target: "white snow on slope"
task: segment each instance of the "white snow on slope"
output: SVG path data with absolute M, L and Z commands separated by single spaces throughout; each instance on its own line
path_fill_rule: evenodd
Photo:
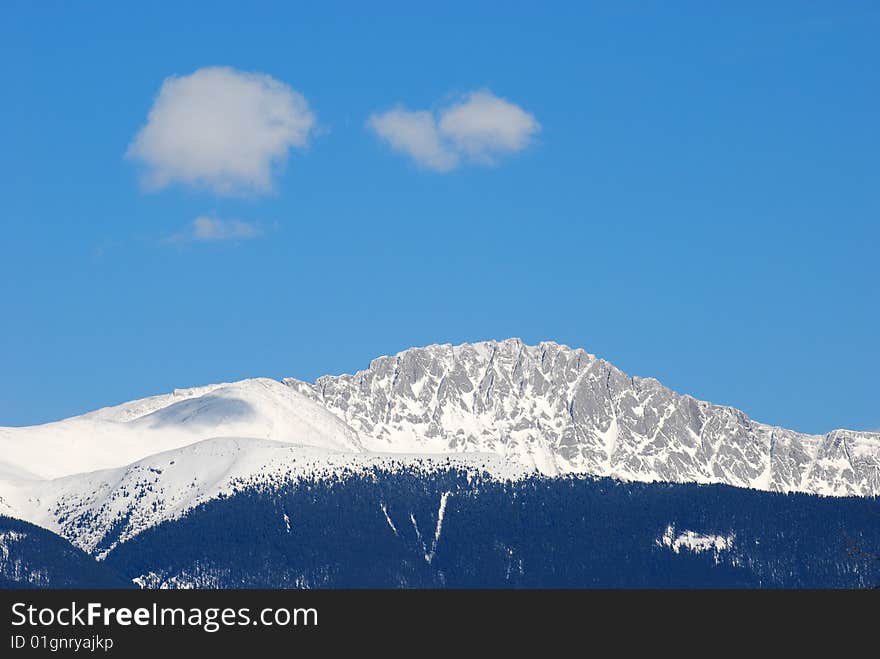
M 250 485 L 295 481 L 302 478 L 341 477 L 374 468 L 393 471 L 406 466 L 428 471 L 450 467 L 482 472 L 504 473 L 505 467 L 497 456 L 472 454 L 459 456 L 419 456 L 404 454 L 382 454 L 342 451 L 253 438 L 214 438 L 153 455 L 126 466 L 49 480 L 0 480 L 3 495 L 16 511 L 16 516 L 58 533 L 86 551 L 102 557 L 116 542 L 117 538 L 101 543 L 106 533 L 119 523 L 120 542 L 162 521 L 175 518 L 201 503 Z M 508 477 L 518 477 L 518 473 L 509 470 Z
M 25 533 L 14 531 L 2 531 L 0 534 L 0 559 L 4 560 L 4 561 L 9 559 L 10 551 L 11 546 L 24 540 L 27 536 Z
M 23 428 L 0 428 L 0 476 L 33 476 L 52 479 L 74 474 L 121 466 L 160 452 L 186 446 L 204 439 L 219 437 L 251 437 L 354 452 L 362 450 L 357 434 L 342 421 L 321 406 L 272 379 L 253 379 L 234 383 L 209 386 L 136 401 L 58 422 Z
M 176 389 L 169 393 L 161 394 L 106 407 L 81 415 L 81 417 L 99 420 L 125 422 L 133 420 L 169 406 L 174 403 L 202 396 L 218 389 L 230 386 L 230 383 L 220 383 L 190 388 Z M 234 384 L 242 384 L 249 381 L 245 380 Z
M 719 562 L 719 552 L 730 550 L 733 546 L 735 539 L 735 534 L 720 535 L 716 534 L 704 534 L 688 530 L 676 535 L 675 525 L 669 524 L 663 535 L 655 541 L 656 545 L 671 549 L 676 554 L 686 551 L 694 553 L 701 553 L 710 551 L 714 553 L 716 563 Z

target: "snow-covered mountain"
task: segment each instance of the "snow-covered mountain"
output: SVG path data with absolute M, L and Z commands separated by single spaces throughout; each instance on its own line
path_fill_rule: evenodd
M 52 530 L 66 538 L 82 549 L 101 557 L 117 544 L 162 521 L 175 518 L 203 502 L 261 483 L 290 483 L 299 479 L 361 474 L 372 468 L 393 472 L 404 466 L 428 473 L 451 467 L 516 477 L 522 473 L 502 464 L 502 460 L 495 455 L 411 455 L 344 451 L 263 439 L 220 437 L 201 441 L 179 448 L 151 455 L 128 465 L 48 480 L 20 479 L 7 481 L 1 491 L 10 508 L 4 512 Z
M 187 446 L 201 440 L 217 437 L 246 437 L 273 440 L 333 450 L 360 452 L 362 448 L 356 433 L 330 412 L 275 380 L 260 378 L 180 390 L 99 410 L 84 415 L 53 423 L 23 428 L 0 428 L 0 472 L 45 478 L 53 478 L 125 465 L 153 454 Z
M 416 348 L 374 360 L 368 369 L 355 374 L 319 378 L 313 385 L 288 378 L 286 384 L 317 401 L 354 428 L 369 450 L 423 452 L 488 452 L 528 465 L 547 475 L 581 473 L 644 481 L 722 483 L 765 490 L 810 492 L 831 495 L 880 495 L 880 434 L 838 430 L 823 436 L 807 435 L 753 421 L 741 411 L 679 395 L 653 379 L 628 376 L 609 363 L 585 352 L 547 341 L 532 347 L 512 338 L 506 341 Z
M 673 393 L 655 380 L 630 377 L 596 356 L 550 342 L 531 347 L 515 340 L 417 348 L 374 360 L 367 370 L 354 374 L 320 378 L 314 383 L 257 379 L 182 390 L 103 409 L 59 422 L 24 428 L 0 428 L 0 512 L 50 528 L 96 556 L 162 520 L 174 518 L 204 501 L 234 492 L 244 485 L 326 474 L 360 473 L 374 467 L 389 470 L 405 465 L 430 470 L 452 465 L 509 479 L 535 472 L 549 476 L 576 473 L 641 481 L 716 482 L 757 489 L 869 496 L 880 495 L 880 434 L 838 430 L 823 436 L 804 435 L 754 422 L 742 412 Z

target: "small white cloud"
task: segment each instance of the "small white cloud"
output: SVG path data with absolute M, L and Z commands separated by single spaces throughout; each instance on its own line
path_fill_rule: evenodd
M 536 133 L 540 131 L 540 125 L 534 117 L 517 105 L 498 97 L 487 91 L 481 91 L 468 94 L 466 100 L 445 110 L 440 116 L 439 125 L 440 132 L 451 141 L 458 150 L 480 162 L 493 162 L 497 156 L 520 151 L 527 147 Z
M 181 243 L 186 242 L 211 242 L 235 240 L 246 240 L 256 238 L 262 235 L 261 229 L 254 224 L 238 220 L 226 220 L 208 216 L 199 216 L 182 230 L 170 238 L 169 242 Z
M 394 149 L 411 156 L 421 165 L 439 171 L 447 171 L 457 166 L 459 161 L 458 155 L 443 144 L 433 115 L 427 111 L 409 111 L 401 107 L 397 107 L 382 114 L 374 115 L 368 119 L 368 126 Z
M 173 182 L 204 186 L 220 194 L 235 194 L 245 192 L 265 192 L 271 189 L 274 168 L 284 163 L 291 148 L 305 148 L 315 125 L 315 118 L 305 98 L 287 85 L 265 74 L 243 72 L 224 67 L 207 67 L 183 77 L 172 76 L 165 80 L 149 113 L 147 122 L 131 143 L 126 155 L 145 164 L 144 184 L 151 188 L 162 188 Z
M 465 95 L 461 101 L 434 114 L 428 111 L 410 111 L 400 107 L 371 116 L 366 124 L 394 149 L 412 157 L 420 166 L 442 172 L 454 169 L 464 160 L 485 165 L 495 164 L 501 156 L 520 151 L 527 147 L 540 130 L 540 125 L 534 117 L 517 105 L 494 95 L 489 91 L 475 91 Z

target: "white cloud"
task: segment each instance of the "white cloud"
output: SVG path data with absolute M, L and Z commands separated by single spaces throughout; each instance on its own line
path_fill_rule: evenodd
M 203 186 L 221 194 L 235 194 L 245 192 L 265 192 L 271 189 L 274 168 L 286 161 L 290 148 L 304 148 L 315 125 L 315 118 L 303 96 L 285 84 L 265 74 L 243 72 L 223 67 L 201 68 L 188 76 L 172 76 L 165 80 L 149 113 L 147 122 L 129 146 L 127 156 L 145 163 L 144 183 L 150 188 L 161 188 L 173 182 Z
M 486 90 L 469 94 L 465 101 L 451 107 L 442 113 L 439 120 L 439 131 L 450 140 L 459 151 L 463 152 L 478 161 L 491 162 L 499 155 L 521 151 L 530 143 L 534 135 L 540 130 L 540 126 L 534 117 L 520 107 L 496 96 Z
M 381 137 L 386 140 L 393 149 L 408 154 L 423 166 L 439 171 L 447 171 L 457 166 L 459 162 L 458 155 L 443 144 L 433 115 L 427 111 L 411 111 L 398 107 L 381 114 L 371 116 L 368 121 L 369 127 Z
M 262 235 L 261 229 L 254 224 L 238 220 L 226 220 L 203 215 L 196 218 L 181 231 L 171 237 L 168 241 L 177 243 L 188 242 L 211 242 L 235 240 L 244 240 L 256 238 Z
M 421 166 L 441 172 L 453 169 L 464 161 L 487 165 L 496 163 L 500 157 L 524 150 L 540 130 L 540 125 L 534 117 L 516 104 L 496 96 L 489 91 L 475 91 L 465 95 L 461 101 L 434 114 L 428 111 L 410 111 L 400 107 L 369 117 L 367 125 L 394 149 L 410 156 Z

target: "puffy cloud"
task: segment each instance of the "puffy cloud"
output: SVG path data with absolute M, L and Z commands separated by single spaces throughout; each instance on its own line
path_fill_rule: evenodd
M 410 156 L 422 167 L 442 172 L 452 170 L 464 161 L 487 165 L 496 163 L 500 157 L 520 151 L 527 147 L 540 130 L 540 125 L 534 117 L 516 104 L 496 96 L 489 91 L 476 91 L 467 94 L 459 101 L 435 114 L 428 111 L 411 111 L 400 107 L 369 117 L 367 125 L 395 150 Z
M 490 162 L 498 155 L 520 151 L 528 145 L 535 134 L 540 130 L 540 126 L 534 117 L 520 107 L 485 91 L 470 93 L 466 100 L 445 110 L 440 116 L 439 125 L 440 132 L 450 140 L 458 150 L 477 160 Z
M 182 230 L 170 238 L 170 242 L 209 242 L 252 239 L 261 236 L 262 232 L 259 227 L 253 224 L 239 220 L 226 220 L 208 216 L 199 216 Z
M 173 76 L 165 80 L 149 113 L 147 122 L 129 146 L 126 156 L 145 163 L 144 183 L 150 188 L 161 188 L 173 182 L 206 187 L 220 194 L 235 194 L 245 192 L 265 192 L 271 189 L 274 168 L 286 161 L 290 148 L 305 148 L 315 125 L 315 118 L 305 98 L 287 85 L 265 74 L 243 72 L 223 67 L 208 67 L 182 77 Z
M 425 167 L 439 171 L 447 171 L 457 166 L 459 162 L 458 154 L 449 149 L 442 141 L 433 115 L 427 111 L 411 111 L 398 107 L 382 114 L 370 116 L 368 126 L 394 149 L 409 155 Z

